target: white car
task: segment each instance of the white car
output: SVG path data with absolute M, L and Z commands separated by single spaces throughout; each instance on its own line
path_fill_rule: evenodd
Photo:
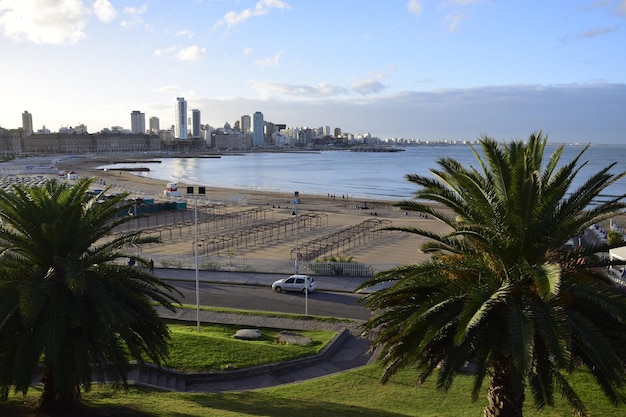
M 272 285 L 272 289 L 277 292 L 296 291 L 304 293 L 307 289 L 306 286 L 305 281 L 308 281 L 308 291 L 312 292 L 316 289 L 316 284 L 312 276 L 306 275 L 292 275 L 292 276 L 275 281 Z

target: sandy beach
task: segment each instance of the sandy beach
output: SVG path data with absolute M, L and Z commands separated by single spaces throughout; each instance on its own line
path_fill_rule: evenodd
M 219 230 L 201 230 L 202 240 L 217 235 L 223 236 L 241 229 L 262 227 L 263 223 L 293 222 L 295 208 L 300 218 L 310 218 L 309 227 L 301 221 L 297 236 L 301 250 L 313 241 L 322 241 L 345 231 L 357 228 L 364 223 L 378 223 L 382 226 L 427 228 L 432 230 L 443 227 L 439 222 L 419 216 L 418 213 L 406 213 L 393 206 L 390 201 L 354 200 L 335 196 L 299 195 L 300 201 L 296 208 L 292 203 L 294 195 L 213 187 L 206 187 L 206 196 L 198 196 L 199 212 L 219 204 L 221 213 L 243 213 L 255 209 L 263 211 L 263 220 L 246 225 Z M 367 238 L 318 255 L 314 259 L 322 259 L 332 256 L 350 258 L 355 262 L 370 264 L 402 264 L 419 262 L 428 258 L 419 251 L 423 239 L 409 233 L 394 231 L 389 231 L 377 234 L 375 238 Z M 129 172 L 97 169 L 97 167 L 117 161 L 109 157 L 70 159 L 57 165 L 60 170 L 73 170 L 81 177 L 95 177 L 98 184 L 112 188 L 112 192 L 129 192 L 131 196 L 159 200 L 169 200 L 162 195 L 168 183 Z M 266 259 L 294 259 L 295 238 L 292 232 L 264 241 L 260 244 L 239 246 L 234 250 L 229 250 L 227 255 Z M 158 254 L 179 254 L 187 256 L 193 254 L 194 235 L 173 241 L 164 239 L 162 244 L 145 250 L 143 255 Z M 194 200 L 188 198 L 186 222 L 192 218 Z M 187 184 L 178 182 L 178 188 L 185 197 Z M 210 252 L 211 248 L 205 247 L 206 252 Z
M 294 194 L 264 192 L 206 186 L 206 194 L 195 199 L 186 195 L 186 188 L 195 184 L 177 183 L 182 197 L 173 199 L 162 194 L 168 183 L 130 172 L 98 169 L 100 166 L 131 159 L 149 158 L 148 155 L 126 157 L 116 156 L 85 157 L 64 159 L 55 165 L 62 171 L 75 171 L 79 177 L 94 177 L 97 188 L 110 187 L 110 192 L 125 192 L 134 198 L 153 198 L 155 203 L 176 200 L 185 202 L 187 209 L 168 214 L 145 214 L 124 225 L 130 230 L 136 228 L 162 239 L 162 243 L 144 249 L 140 255 L 157 259 L 193 257 L 195 248 L 194 220 L 194 205 L 197 201 L 200 222 L 199 233 L 199 254 L 207 257 L 245 257 L 250 259 L 290 261 L 292 266 L 296 255 L 295 248 L 297 240 L 302 262 L 327 259 L 331 257 L 349 259 L 357 263 L 377 266 L 377 270 L 404 264 L 421 262 L 429 258 L 419 250 L 425 239 L 410 233 L 398 231 L 370 232 L 384 227 L 419 228 L 440 232 L 445 231 L 445 224 L 413 212 L 406 213 L 393 206 L 393 201 L 355 200 L 340 196 L 299 195 L 299 204 L 293 205 Z M 612 221 L 624 224 L 626 216 L 620 215 Z M 295 229 L 295 210 L 300 220 Z M 609 230 L 609 220 L 600 227 Z

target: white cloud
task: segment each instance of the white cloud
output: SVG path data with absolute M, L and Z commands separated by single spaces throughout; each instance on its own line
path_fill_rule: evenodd
M 242 53 L 244 56 L 248 56 L 252 54 L 254 51 L 254 49 L 249 47 L 243 50 Z
M 620 28 L 617 26 L 611 26 L 609 27 L 599 27 L 575 34 L 564 37 L 563 40 L 566 42 L 581 40 L 594 38 L 599 37 L 610 34 L 615 32 Z
M 84 6 L 83 1 L 77 0 L 1 0 L 0 5 L 0 30 L 4 36 L 19 41 L 27 41 L 39 44 L 52 44 L 75 43 L 86 37 L 84 32 L 90 12 L 88 8 Z
M 180 91 L 180 87 L 177 85 L 167 85 L 169 86 L 164 86 L 158 87 L 155 91 L 162 93 L 163 93 L 171 94 Z
M 353 83 L 349 86 L 340 86 L 325 82 L 321 82 L 313 85 L 294 84 L 270 82 L 266 81 L 254 80 L 249 82 L 256 90 L 260 97 L 264 99 L 275 98 L 282 98 L 290 100 L 294 100 L 331 98 L 372 95 L 380 93 L 388 87 L 379 81 L 387 77 L 383 74 L 374 74 L 368 79 L 360 80 Z
M 479 3 L 483 1 L 484 0 L 453 0 L 454 5 L 455 4 L 462 5 L 466 5 Z
M 407 3 L 407 8 L 409 12 L 417 16 L 418 16 L 422 14 L 423 8 L 421 4 L 418 0 L 409 0 Z
M 455 14 L 449 14 L 446 16 L 444 21 L 446 25 L 448 31 L 452 32 L 456 30 L 461 21 L 467 17 L 464 13 L 457 13 Z
M 177 52 L 176 57 L 179 61 L 190 62 L 195 62 L 199 60 L 202 56 L 206 54 L 206 48 L 201 48 L 195 45 L 192 46 L 186 47 L 181 49 Z
M 328 83 L 320 83 L 316 85 L 296 85 L 285 83 L 281 83 L 262 81 L 248 81 L 257 91 L 261 99 L 278 98 L 284 98 L 300 100 L 301 99 L 322 98 L 333 97 L 345 94 L 349 91 L 345 89 Z
M 178 45 L 172 45 L 172 46 L 162 49 L 157 49 L 153 52 L 155 56 L 160 56 L 173 54 L 177 52 L 180 48 L 180 46 Z
M 214 30 L 222 26 L 226 26 L 227 30 L 244 22 L 252 17 L 266 15 L 272 8 L 283 9 L 290 9 L 291 7 L 287 3 L 280 0 L 261 0 L 256 3 L 254 10 L 247 8 L 239 12 L 231 11 L 226 13 L 223 18 L 216 23 L 213 28 Z
M 107 23 L 112 22 L 117 16 L 117 12 L 111 3 L 107 0 L 96 0 L 93 5 L 93 9 L 94 13 L 100 21 Z
M 121 26 L 127 28 L 133 27 L 139 25 L 144 25 L 144 20 L 142 15 L 146 12 L 148 7 L 147 7 L 146 3 L 140 7 L 125 7 L 122 12 L 128 17 L 121 22 Z
M 145 4 L 140 7 L 125 7 L 123 11 L 125 13 L 123 14 L 132 15 L 140 15 L 144 14 L 147 10 L 148 6 Z
M 369 80 L 363 80 L 356 82 L 351 85 L 351 88 L 356 92 L 363 95 L 379 93 L 388 87 L 383 84 L 377 79 L 371 79 Z
M 261 67 L 277 66 L 279 64 L 281 56 L 283 55 L 285 51 L 283 50 L 279 50 L 273 57 L 262 59 L 256 60 L 255 63 L 256 64 Z
M 180 31 L 176 32 L 175 36 L 181 36 L 186 37 L 190 39 L 192 39 L 194 35 L 192 31 L 188 30 L 178 30 Z
M 175 59 L 179 61 L 188 62 L 195 62 L 199 60 L 202 56 L 206 55 L 207 51 L 206 48 L 202 48 L 196 45 L 193 45 L 185 47 L 177 44 L 161 49 L 157 49 L 153 52 L 155 56 L 163 56 Z
M 433 140 L 440 139 L 475 139 L 485 132 L 496 139 L 526 138 L 530 131 L 541 129 L 555 142 L 608 143 L 623 143 L 623 134 L 626 130 L 626 118 L 621 117 L 626 91 L 626 84 L 544 85 L 509 85 L 468 89 L 452 89 L 434 92 L 409 92 L 378 97 L 346 96 L 331 93 L 342 88 L 326 84 L 314 86 L 301 86 L 251 81 L 256 88 L 265 87 L 274 96 L 254 99 L 246 98 L 199 98 L 193 101 L 209 119 L 207 123 L 222 125 L 224 121 L 238 118 L 243 109 L 260 109 L 269 120 L 295 126 L 327 125 L 341 127 L 343 131 L 360 132 L 367 131 L 384 138 L 392 136 Z M 168 104 L 166 114 L 172 113 Z M 297 95 L 287 98 L 287 94 Z
M 616 11 L 618 15 L 626 17 L 626 0 L 622 0 L 620 4 L 616 7 Z

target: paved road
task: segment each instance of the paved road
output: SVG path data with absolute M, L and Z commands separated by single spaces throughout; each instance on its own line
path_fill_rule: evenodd
M 355 293 L 359 287 L 367 279 L 359 277 L 329 276 L 315 276 L 317 290 L 306 297 L 302 294 L 295 293 L 279 294 L 271 291 L 271 283 L 286 275 L 277 274 L 207 271 L 198 271 L 198 281 L 200 289 L 200 305 L 230 308 L 303 314 L 308 310 L 307 314 L 350 318 L 362 320 L 370 317 L 369 311 L 356 303 L 363 295 Z M 195 305 L 196 271 L 187 269 L 155 269 L 155 274 L 159 277 L 177 284 L 185 296 L 184 303 Z
M 207 306 L 248 310 L 267 311 L 296 314 L 305 314 L 307 310 L 310 315 L 326 316 L 365 320 L 369 318 L 371 313 L 356 302 L 364 295 L 344 292 L 328 292 L 319 290 L 308 294 L 308 298 L 303 293 L 276 293 L 267 286 L 204 283 L 203 281 L 200 285 L 200 305 Z M 184 282 L 177 281 L 173 284 L 185 295 L 182 303 L 196 305 L 195 282 L 184 281 Z

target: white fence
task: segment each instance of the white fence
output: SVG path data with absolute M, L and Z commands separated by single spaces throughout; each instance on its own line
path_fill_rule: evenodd
M 198 260 L 198 266 L 200 270 L 210 270 L 217 271 L 277 273 L 292 274 L 295 270 L 294 260 L 279 260 L 251 258 L 240 256 L 201 256 Z M 400 266 L 400 264 L 365 264 L 353 262 L 344 263 L 338 262 L 304 262 L 300 261 L 299 268 L 299 273 L 324 276 L 337 275 L 361 277 L 371 277 L 376 273 Z M 155 266 L 161 268 L 195 269 L 195 256 L 149 255 L 154 260 Z

